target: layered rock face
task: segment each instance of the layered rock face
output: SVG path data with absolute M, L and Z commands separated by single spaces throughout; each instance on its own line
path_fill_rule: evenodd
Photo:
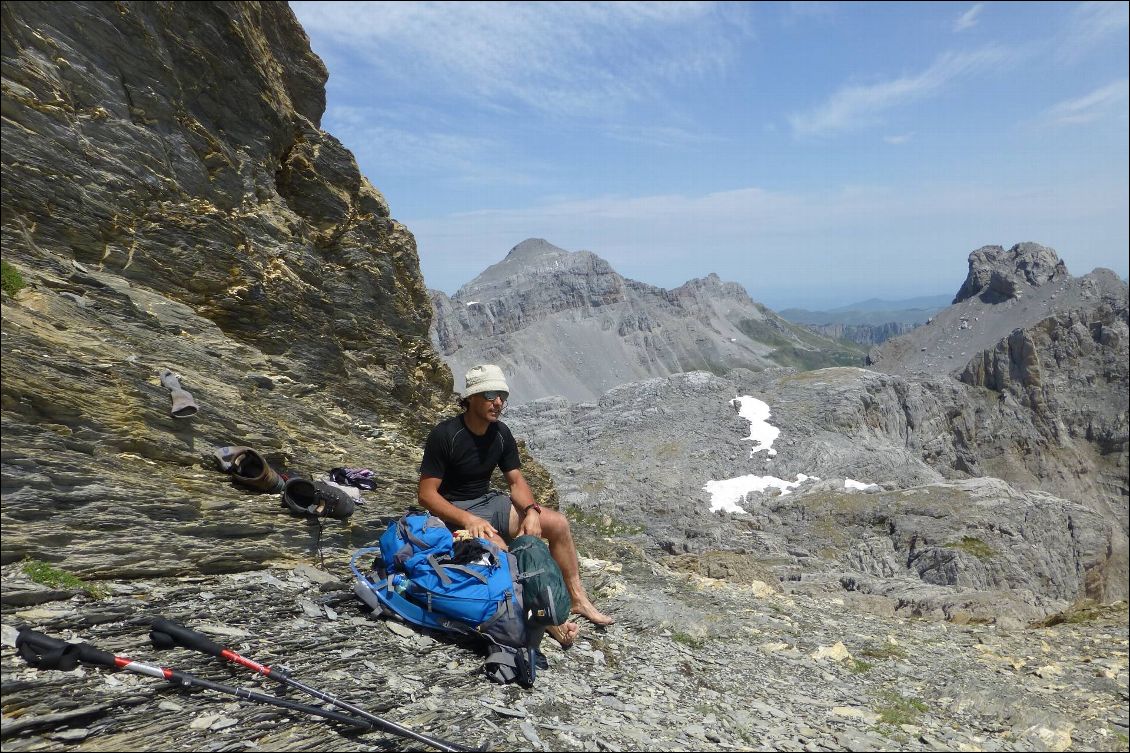
M 441 292 L 431 291 L 436 314 L 431 339 L 456 376 L 458 390 L 465 370 L 480 362 L 496 363 L 506 371 L 515 405 L 554 394 L 577 400 L 592 400 L 613 386 L 629 381 L 701 369 L 722 373 L 734 367 L 762 368 L 781 365 L 816 366 L 859 363 L 859 354 L 846 344 L 838 343 L 791 324 L 751 300 L 742 287 L 710 275 L 669 291 L 621 277 L 606 261 L 588 251 L 568 252 L 540 239 L 530 239 L 513 248 L 504 260 L 489 268 L 450 298 Z
M 907 324 L 899 322 L 890 322 L 877 325 L 861 324 L 857 325 L 839 324 L 807 325 L 812 330 L 826 337 L 842 340 L 847 340 L 868 347 L 880 344 L 894 337 L 907 332 L 915 328 L 918 324 Z
M 3 250 L 27 286 L 3 300 L 3 559 L 66 559 L 69 570 L 100 575 L 236 570 L 316 552 L 317 530 L 280 513 L 277 494 L 263 497 L 232 488 L 207 460 L 215 445 L 248 444 L 287 468 L 309 474 L 342 465 L 372 467 L 382 480 L 373 502 L 400 511 L 413 500 L 420 435 L 450 400 L 451 376 L 427 340 L 431 312 L 411 233 L 393 218 L 382 196 L 359 172 L 351 153 L 319 127 L 327 72 L 285 3 L 122 3 L 12 3 L 3 8 Z M 191 420 L 170 417 L 170 393 L 157 380 L 161 368 L 171 368 L 202 408 Z M 328 525 L 324 545 L 347 546 L 370 535 L 371 506 L 348 525 Z
M 1038 487 L 1041 482 L 1021 469 L 1003 480 L 980 478 L 984 466 L 1022 468 L 1020 455 L 994 442 L 1001 435 L 1036 444 L 1039 434 L 1021 408 L 998 408 L 991 399 L 954 380 L 912 380 L 848 367 L 805 372 L 736 370 L 723 378 L 700 372 L 624 385 L 605 394 L 597 404 L 571 404 L 559 398 L 542 400 L 511 410 L 506 420 L 554 474 L 564 507 L 583 517 L 608 516 L 609 524 L 643 535 L 656 547 L 674 554 L 743 550 L 781 579 L 833 585 L 890 599 L 893 609 L 944 617 L 962 611 L 990 619 L 1002 616 L 1029 619 L 1054 611 L 1080 597 L 1118 599 L 1125 589 L 1125 572 L 1111 553 L 1123 533 L 1088 506 L 1022 487 Z M 738 499 L 742 513 L 711 512 L 713 497 L 706 483 L 741 477 L 772 478 L 795 485 L 783 495 L 772 486 Z M 750 422 L 737 414 L 733 396 L 754 395 L 770 406 L 769 424 L 780 431 L 771 448 L 755 449 Z M 847 479 L 877 485 L 865 494 L 845 488 Z
M 1084 503 L 1107 518 L 1123 534 L 1115 538 L 1116 555 L 1126 568 L 1130 465 L 1130 419 L 1130 335 L 1127 285 L 1109 270 L 1098 269 L 1082 277 L 1073 277 L 1052 249 L 1026 242 L 1004 252 L 999 246 L 986 247 L 970 253 L 968 276 L 952 306 L 939 313 L 931 322 L 870 352 L 871 368 L 899 375 L 948 374 L 994 397 L 1003 410 L 1018 405 L 1028 416 L 1034 435 L 1005 432 L 994 436 L 1000 456 L 983 455 L 978 471 L 1006 478 L 1029 474 L 1027 484 Z
M 734 371 L 722 378 L 696 373 L 623 385 L 590 404 L 545 399 L 511 412 L 511 422 L 550 466 L 565 504 L 587 514 L 605 514 L 645 533 L 654 544 L 673 552 L 731 549 L 776 553 L 776 573 L 783 577 L 838 579 L 843 586 L 887 596 L 904 607 L 950 615 L 957 605 L 1029 615 L 1082 596 L 1118 601 L 1127 595 L 1127 369 L 1126 286 L 1105 269 L 1079 279 L 1070 276 L 1052 251 L 1029 243 L 1005 252 L 974 251 L 962 301 L 941 312 L 929 323 L 871 352 L 875 370 L 837 368 L 798 373 Z M 738 394 L 764 400 L 781 435 L 774 452 L 743 450 L 743 423 L 729 401 Z M 705 482 L 742 477 L 778 480 L 747 496 L 749 517 L 720 523 Z M 844 488 L 847 479 L 880 484 L 883 496 L 856 501 Z M 980 293 L 1006 289 L 992 280 L 1012 280 L 1013 298 L 988 304 Z M 981 478 L 1000 480 L 972 487 L 952 483 Z M 789 496 L 773 497 L 786 483 L 795 487 Z M 986 270 L 992 258 L 1006 266 Z

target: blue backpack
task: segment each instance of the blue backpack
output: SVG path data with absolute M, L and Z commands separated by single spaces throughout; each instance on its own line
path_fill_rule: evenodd
M 443 521 L 424 512 L 410 513 L 390 524 L 376 546 L 357 550 L 350 565 L 355 578 L 354 593 L 374 611 L 422 628 L 465 635 L 477 635 L 488 639 L 487 675 L 499 683 L 517 681 L 525 687 L 532 686 L 540 657 L 535 647 L 542 637 L 540 629 L 527 630 L 522 587 L 514 557 L 483 538 L 455 542 Z M 360 559 L 376 553 L 371 572 L 363 573 L 357 564 Z

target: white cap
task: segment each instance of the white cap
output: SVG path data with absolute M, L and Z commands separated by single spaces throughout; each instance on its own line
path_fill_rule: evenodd
M 465 375 L 465 387 L 462 397 L 467 398 L 474 394 L 490 391 L 501 391 L 509 393 L 509 388 L 506 382 L 502 371 L 498 366 L 490 364 L 473 366 Z

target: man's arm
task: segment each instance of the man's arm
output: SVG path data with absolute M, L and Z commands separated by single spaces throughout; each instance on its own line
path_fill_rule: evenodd
M 539 510 L 535 509 L 535 501 L 532 492 L 519 469 L 514 469 L 503 474 L 509 485 L 510 496 L 514 506 L 520 516 L 519 535 L 527 534 L 540 537 L 542 533 Z
M 429 512 L 445 522 L 466 530 L 473 536 L 486 538 L 505 548 L 505 544 L 495 528 L 487 521 L 457 507 L 443 497 L 438 490 L 443 479 L 422 475 L 418 484 L 418 501 Z

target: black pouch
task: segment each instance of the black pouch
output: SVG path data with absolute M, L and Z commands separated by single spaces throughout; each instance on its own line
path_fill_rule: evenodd
M 491 644 L 486 661 L 485 668 L 488 678 L 493 682 L 504 684 L 516 683 L 525 688 L 532 688 L 535 682 L 539 656 L 535 648 L 516 648 Z

